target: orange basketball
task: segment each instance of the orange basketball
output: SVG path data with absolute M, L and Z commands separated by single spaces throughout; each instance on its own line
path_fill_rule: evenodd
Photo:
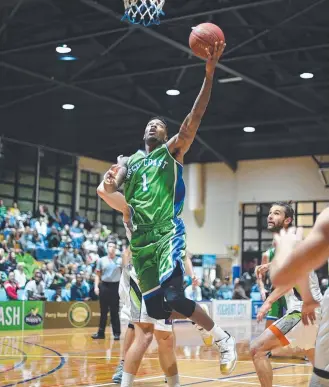
M 216 25 L 211 23 L 202 23 L 197 26 L 192 28 L 192 31 L 189 38 L 189 45 L 195 55 L 206 60 L 207 58 L 206 48 L 208 48 L 211 54 L 212 53 L 216 42 L 220 43 L 220 41 L 225 42 L 225 37 L 222 30 Z

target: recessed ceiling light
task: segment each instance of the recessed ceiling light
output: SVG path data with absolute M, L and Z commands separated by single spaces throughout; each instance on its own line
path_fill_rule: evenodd
M 244 132 L 250 133 L 255 132 L 255 128 L 253 127 L 245 127 L 243 128 Z
M 166 91 L 166 94 L 170 96 L 176 96 L 180 94 L 180 91 L 176 89 L 170 89 Z
M 59 53 L 63 54 L 67 54 L 67 53 L 71 52 L 71 48 L 69 47 L 66 44 L 56 47 L 56 51 Z
M 63 104 L 62 107 L 64 110 L 73 110 L 75 107 L 75 105 L 71 104 Z
M 64 55 L 62 56 L 61 57 L 60 55 L 59 60 L 64 61 L 73 61 L 77 60 L 77 58 L 71 55 Z
M 314 75 L 313 73 L 305 72 L 303 73 L 301 73 L 300 76 L 302 79 L 311 79 L 315 76 Z

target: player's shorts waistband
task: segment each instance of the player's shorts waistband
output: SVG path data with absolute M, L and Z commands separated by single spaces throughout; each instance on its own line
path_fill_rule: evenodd
M 184 221 L 180 218 L 175 218 L 173 219 L 167 220 L 162 222 L 158 222 L 153 224 L 147 224 L 135 225 L 134 223 L 134 230 L 139 231 L 149 231 L 155 229 L 160 229 L 170 227 L 172 227 L 178 224 L 180 224 Z

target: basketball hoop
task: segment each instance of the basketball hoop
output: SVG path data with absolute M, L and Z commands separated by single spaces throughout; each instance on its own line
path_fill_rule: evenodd
M 151 25 L 160 25 L 160 16 L 164 15 L 162 9 L 165 3 L 165 0 L 124 0 L 125 13 L 122 20 L 127 20 L 133 24 L 141 24 L 147 27 Z

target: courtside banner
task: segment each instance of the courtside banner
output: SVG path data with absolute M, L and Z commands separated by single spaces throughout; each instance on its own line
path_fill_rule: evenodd
M 251 300 L 214 300 L 212 304 L 212 312 L 213 320 L 222 324 L 226 321 L 237 323 L 243 323 L 251 321 L 252 315 L 252 305 Z
M 6 301 L 0 303 L 0 331 L 29 330 L 37 330 L 43 328 L 44 316 L 44 303 L 41 301 Z
M 44 321 L 44 329 L 71 328 L 98 327 L 100 316 L 100 307 L 98 301 L 90 301 L 86 302 L 80 301 L 74 302 L 45 302 Z

